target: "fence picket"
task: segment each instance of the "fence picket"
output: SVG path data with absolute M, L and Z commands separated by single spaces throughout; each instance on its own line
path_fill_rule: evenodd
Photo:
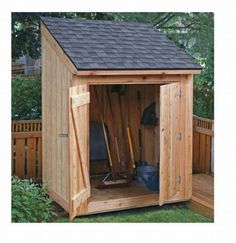
M 34 180 L 40 181 L 42 176 L 42 147 L 41 120 L 29 120 L 23 121 L 13 121 L 12 124 L 12 175 L 16 175 L 20 178 L 30 178 Z
M 27 141 L 27 173 L 27 178 L 36 178 L 36 138 L 28 138 Z
M 38 160 L 37 173 L 37 178 L 40 179 L 42 178 L 42 138 L 38 138 L 38 147 L 37 156 Z
M 15 154 L 16 152 L 15 167 L 15 174 L 21 178 L 24 178 L 25 176 L 25 139 L 21 138 L 16 140 L 16 146 Z
M 214 121 L 212 120 L 194 116 L 193 119 L 193 173 L 203 173 L 208 174 L 212 172 L 212 164 L 211 160 L 213 160 L 213 154 L 212 154 L 214 150 L 212 147 L 213 146 L 212 141 L 214 137 Z

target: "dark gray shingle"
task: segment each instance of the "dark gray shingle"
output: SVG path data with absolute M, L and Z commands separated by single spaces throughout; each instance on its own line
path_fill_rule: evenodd
M 47 17 L 41 18 L 47 28 L 68 56 L 79 70 L 108 70 L 157 69 L 201 69 L 201 66 L 194 61 L 193 58 L 180 49 L 163 34 L 157 30 L 150 24 L 138 23 L 121 22 L 89 20 L 81 20 Z

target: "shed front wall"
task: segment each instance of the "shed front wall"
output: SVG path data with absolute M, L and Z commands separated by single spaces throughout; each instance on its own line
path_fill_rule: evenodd
M 71 83 L 72 75 L 55 51 L 52 44 L 45 35 L 42 34 L 42 123 L 43 127 L 42 131 L 43 161 L 43 182 L 48 184 L 50 197 L 56 201 L 67 210 L 69 210 L 69 173 L 68 128 L 68 89 Z
M 170 83 L 179 83 L 180 93 L 178 88 L 175 93 L 170 94 L 175 98 L 180 94 L 180 105 L 178 109 L 178 114 L 175 114 L 177 120 L 180 125 L 177 131 L 164 141 L 168 143 L 167 150 L 174 154 L 172 146 L 174 139 L 178 139 L 176 133 L 181 133 L 181 141 L 177 150 L 175 149 L 176 153 L 178 153 L 179 160 L 178 165 L 174 166 L 173 165 L 178 162 L 173 159 L 163 160 L 160 162 L 168 169 L 163 171 L 160 175 L 160 180 L 161 186 L 160 191 L 164 192 L 162 197 L 160 203 L 161 204 L 187 200 L 191 198 L 192 188 L 192 81 L 193 75 L 169 75 L 165 76 L 161 75 L 149 76 L 139 76 L 133 77 L 127 76 L 115 77 L 111 76 L 101 77 L 74 77 L 72 84 L 72 86 L 85 85 L 90 87 L 97 84 L 101 85 L 122 83 L 125 84 L 157 84 L 164 85 Z M 171 190 L 171 186 L 178 187 L 179 193 L 172 197 L 163 191 Z M 178 175 L 174 172 L 170 174 L 170 165 L 177 170 Z M 169 116 L 168 109 L 162 113 L 167 116 Z M 160 151 L 161 155 L 167 151 L 161 149 Z M 78 214 L 82 213 L 79 209 Z M 83 209 L 83 214 L 87 214 L 86 213 Z M 163 103 L 161 99 L 159 103 Z M 176 109 L 172 109 L 173 113 Z

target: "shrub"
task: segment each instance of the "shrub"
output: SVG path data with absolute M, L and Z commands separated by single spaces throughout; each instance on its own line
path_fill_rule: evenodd
M 21 76 L 17 76 L 12 78 L 12 120 L 35 119 L 40 119 L 41 117 L 41 81 L 32 77 L 28 77 L 26 78 Z
M 39 184 L 34 183 L 30 180 L 23 180 L 16 177 L 12 177 L 12 222 L 47 222 L 52 220 L 56 215 L 53 211 L 52 202 L 48 197 L 46 193 L 46 187 Z

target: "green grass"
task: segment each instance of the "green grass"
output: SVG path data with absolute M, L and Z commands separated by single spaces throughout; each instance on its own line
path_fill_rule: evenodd
M 71 222 L 76 223 L 133 223 L 137 222 L 148 223 L 166 223 L 171 222 L 175 223 L 180 222 L 204 222 L 208 223 L 209 222 L 214 222 L 208 218 L 194 212 L 188 209 L 183 205 L 167 205 L 169 206 L 157 207 L 151 207 L 139 209 L 126 210 L 122 211 L 94 215 L 77 217 Z M 62 217 L 58 217 L 55 222 L 69 222 L 67 216 Z

